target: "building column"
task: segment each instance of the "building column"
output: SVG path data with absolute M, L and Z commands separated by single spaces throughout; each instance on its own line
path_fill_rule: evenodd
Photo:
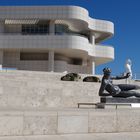
M 94 45 L 95 43 L 95 36 L 93 32 L 90 32 L 89 42 Z
M 3 33 L 5 28 L 5 22 L 4 21 L 0 21 L 0 33 Z
M 94 75 L 95 73 L 95 62 L 91 59 L 89 59 L 87 65 L 90 69 L 89 72 L 90 73 Z
M 51 20 L 49 24 L 49 34 L 54 35 L 55 33 L 55 20 Z
M 95 72 L 95 62 L 92 62 L 92 73 L 94 76 Z
M 48 71 L 53 72 L 54 72 L 54 51 L 49 51 L 48 60 Z
M 3 61 L 3 52 L 4 51 L 0 50 L 0 71 L 2 69 Z

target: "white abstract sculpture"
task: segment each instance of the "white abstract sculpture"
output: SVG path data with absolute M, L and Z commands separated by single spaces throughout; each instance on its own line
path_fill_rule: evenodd
M 132 65 L 132 61 L 129 59 L 127 59 L 125 65 L 125 73 L 130 73 L 130 77 L 126 80 L 126 83 L 130 82 L 130 81 L 132 78 L 132 68 L 131 70 Z

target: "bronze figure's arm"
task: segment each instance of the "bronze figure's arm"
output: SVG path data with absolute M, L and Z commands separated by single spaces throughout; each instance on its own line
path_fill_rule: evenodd
M 114 80 L 127 79 L 130 75 L 130 73 L 128 73 L 124 76 L 111 76 L 110 79 Z

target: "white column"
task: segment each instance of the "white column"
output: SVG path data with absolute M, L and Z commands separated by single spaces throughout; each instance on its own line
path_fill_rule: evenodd
M 55 20 L 51 20 L 49 24 L 49 34 L 54 35 L 55 33 Z
M 54 70 L 54 51 L 49 51 L 48 60 L 48 71 L 53 72 Z
M 93 64 L 95 64 L 93 60 L 91 59 L 93 58 L 90 58 L 87 63 L 87 65 L 89 68 L 88 73 L 91 74 L 95 74 L 95 65 Z
M 5 24 L 4 21 L 0 21 L 0 33 L 4 33 Z
M 95 62 L 92 62 L 92 73 L 94 76 L 95 72 Z
M 91 44 L 95 44 L 95 36 L 93 32 L 90 32 L 90 36 L 89 41 Z
M 0 50 L 0 71 L 2 69 L 3 61 L 3 52 L 4 51 Z

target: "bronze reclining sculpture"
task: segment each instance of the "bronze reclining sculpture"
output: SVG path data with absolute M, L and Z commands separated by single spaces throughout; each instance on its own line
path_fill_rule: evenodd
M 128 84 L 124 84 L 114 85 L 112 82 L 112 80 L 125 79 L 129 77 L 131 75 L 128 73 L 124 76 L 117 76 L 115 77 L 111 76 L 111 69 L 109 68 L 104 68 L 103 71 L 104 74 L 102 79 L 101 84 L 99 91 L 99 96 L 107 96 L 120 97 L 125 98 L 133 96 L 138 97 L 140 97 L 140 93 L 136 91 L 131 91 L 134 90 L 140 89 L 140 86 Z M 105 89 L 107 92 L 108 93 L 104 93 Z

